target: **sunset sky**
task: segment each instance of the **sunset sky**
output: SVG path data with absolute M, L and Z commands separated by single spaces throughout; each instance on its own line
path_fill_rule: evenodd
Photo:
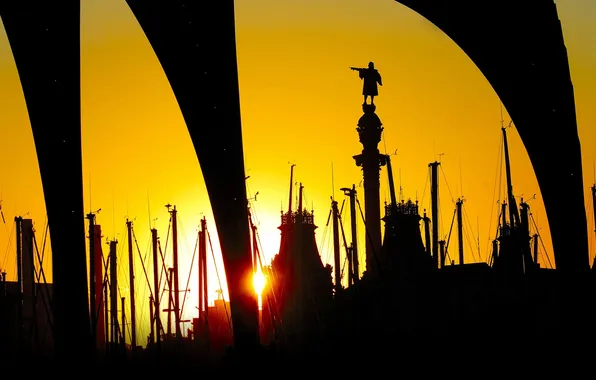
M 502 115 L 506 126 L 510 121 L 493 89 L 468 57 L 443 33 L 419 15 L 392 0 L 236 0 L 237 44 L 242 122 L 249 197 L 259 196 L 252 204 L 266 261 L 270 260 L 279 248 L 280 209 L 287 209 L 290 165 L 295 164 L 295 182 L 304 184 L 306 207 L 314 209 L 320 253 L 324 261 L 332 263 L 331 226 L 325 227 L 332 194 L 342 203 L 345 195 L 338 189 L 355 185 L 363 203 L 362 173 L 351 158 L 362 151 L 355 128 L 362 111 L 361 80 L 348 68 L 374 62 L 384 81 L 375 102 L 385 129 L 379 150 L 392 156 L 395 185 L 406 199 L 419 199 L 421 208 L 430 210 L 429 163 L 440 159 L 440 233 L 447 238 L 457 198 L 463 195 L 466 224 L 465 259 L 469 262 L 486 261 L 491 240 L 495 237 L 498 207 L 504 188 L 498 189 Z M 179 212 L 180 288 L 186 287 L 201 218 L 205 215 L 214 246 L 215 264 L 209 251 L 211 300 L 221 286 L 225 289 L 225 276 L 209 202 L 199 164 L 187 129 L 168 82 L 146 38 L 124 0 L 86 0 L 82 2 L 81 47 L 83 175 L 85 212 L 101 209 L 96 219 L 103 229 L 104 240 L 119 239 L 120 291 L 128 298 L 127 218 L 132 220 L 140 251 L 151 275 L 150 222 L 165 244 L 169 217 L 165 204 L 176 205 Z M 0 198 L 6 223 L 0 227 L 0 268 L 6 270 L 10 282 L 16 279 L 14 232 L 14 216 L 32 218 L 41 243 L 46 223 L 45 204 L 30 124 L 10 46 L 2 28 L 0 38 Z M 592 0 L 560 0 L 558 6 L 570 62 L 582 149 L 591 261 L 596 248 L 589 187 L 593 184 L 596 142 L 596 3 Z M 540 191 L 532 168 L 515 127 L 508 129 L 515 195 L 527 199 L 537 194 L 529 203 L 544 244 L 540 265 L 549 267 L 546 253 L 554 265 L 551 241 Z M 148 289 L 135 248 L 139 343 L 145 345 L 148 332 Z M 197 301 L 197 263 L 195 257 L 183 319 L 195 318 Z M 389 199 L 386 169 L 381 172 L 381 201 Z M 450 245 L 450 258 L 457 260 L 457 237 L 454 231 Z M 347 201 L 344 209 L 345 231 L 349 234 Z M 171 258 L 171 239 L 166 253 Z M 45 266 L 51 279 L 51 265 Z

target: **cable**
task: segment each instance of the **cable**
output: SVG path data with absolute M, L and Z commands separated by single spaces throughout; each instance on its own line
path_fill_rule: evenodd
M 218 269 L 216 264 L 214 252 L 211 239 L 210 237 L 210 233 L 206 230 L 207 237 L 209 242 L 209 244 L 211 251 L 217 278 L 220 289 L 223 289 L 221 283 L 221 281 Z M 228 318 L 229 331 L 232 331 L 231 319 L 228 312 L 226 304 L 224 299 L 224 308 L 226 315 L 227 320 Z M 222 299 L 223 297 L 223 292 L 222 294 Z

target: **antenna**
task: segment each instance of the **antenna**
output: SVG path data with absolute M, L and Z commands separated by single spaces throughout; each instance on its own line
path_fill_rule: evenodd
M 334 171 L 333 162 L 331 162 L 331 168 L 332 186 L 332 190 L 331 195 L 332 193 L 331 199 L 334 200 L 334 189 L 335 191 L 334 182 Z
M 147 198 L 148 212 L 149 226 L 150 230 L 152 228 L 151 221 L 152 223 L 151 216 L 150 208 L 149 195 L 149 191 L 147 188 Z
M 460 195 L 463 195 L 463 182 L 462 169 L 461 160 L 461 156 L 459 156 L 460 176 Z
M 92 209 L 91 196 L 92 192 L 91 191 L 91 175 L 89 172 L 89 212 L 90 214 Z
M 113 235 L 114 239 L 116 237 L 115 230 L 115 224 L 116 226 L 115 219 L 115 203 L 114 190 L 112 189 L 113 207 L 112 209 L 113 213 Z

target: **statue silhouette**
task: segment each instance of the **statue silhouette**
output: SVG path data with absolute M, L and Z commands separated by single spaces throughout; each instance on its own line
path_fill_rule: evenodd
M 377 69 L 375 69 L 373 61 L 368 63 L 368 68 L 364 68 L 350 67 L 351 70 L 355 70 L 359 72 L 359 76 L 363 81 L 363 87 L 362 94 L 364 97 L 363 105 L 367 104 L 368 95 L 371 97 L 371 105 L 374 105 L 374 97 L 378 95 L 377 83 L 382 86 L 382 80 L 380 75 Z

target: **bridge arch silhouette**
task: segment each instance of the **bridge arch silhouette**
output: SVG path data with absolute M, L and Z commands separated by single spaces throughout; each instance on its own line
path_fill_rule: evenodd
M 577 129 L 574 97 L 566 50 L 555 4 L 552 0 L 503 0 L 491 2 L 468 0 L 439 1 L 427 0 L 400 0 L 402 4 L 423 16 L 447 34 L 475 63 L 495 90 L 516 126 L 534 169 L 543 197 L 553 241 L 555 260 L 565 302 L 562 311 L 566 328 L 584 328 L 577 318 L 585 313 L 583 305 L 587 295 L 584 282 L 589 271 L 586 218 L 580 146 Z M 257 301 L 250 285 L 250 260 L 234 19 L 234 1 L 126 0 L 144 31 L 162 66 L 178 102 L 195 148 L 208 191 L 219 236 L 228 282 L 236 348 L 251 348 L 258 340 Z M 48 217 L 53 255 L 55 341 L 57 353 L 81 353 L 81 341 L 89 337 L 81 151 L 80 68 L 80 0 L 47 0 L 43 2 L 2 1 L 0 11 L 22 84 L 37 153 Z

